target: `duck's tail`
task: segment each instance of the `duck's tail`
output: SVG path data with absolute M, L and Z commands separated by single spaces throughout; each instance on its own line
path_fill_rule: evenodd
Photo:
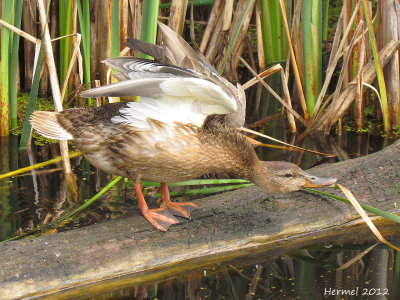
M 64 129 L 59 123 L 57 119 L 58 112 L 42 111 L 35 111 L 30 118 L 30 122 L 32 126 L 38 133 L 47 138 L 59 140 L 68 140 L 73 139 L 73 136 Z

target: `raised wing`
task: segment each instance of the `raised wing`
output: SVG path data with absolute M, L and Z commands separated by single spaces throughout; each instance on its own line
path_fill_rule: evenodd
M 227 94 L 222 88 L 194 71 L 174 66 L 162 64 L 151 61 L 144 61 L 139 59 L 126 57 L 107 60 L 107 64 L 118 70 L 122 81 L 117 83 L 92 89 L 81 93 L 81 97 L 94 97 L 109 96 L 113 97 L 130 96 L 141 96 L 140 102 L 128 102 L 128 107 L 121 110 L 121 116 L 113 117 L 112 122 L 127 124 L 148 129 L 150 124 L 145 120 L 149 118 L 169 124 L 176 122 L 184 124 L 193 124 L 200 127 L 208 115 L 219 114 L 229 114 L 237 111 L 237 103 L 235 99 Z
M 244 91 L 240 85 L 236 86 L 233 85 L 219 74 L 207 61 L 205 57 L 200 53 L 196 53 L 188 43 L 177 33 L 163 23 L 158 22 L 158 27 L 161 34 L 161 39 L 160 46 L 152 44 L 135 39 L 128 39 L 125 45 L 135 50 L 154 57 L 158 61 L 165 64 L 174 65 L 183 68 L 189 69 L 200 74 L 217 85 L 228 95 L 236 100 L 237 104 L 237 112 L 230 114 L 226 114 L 225 123 L 234 127 L 240 127 L 244 126 L 246 106 L 246 97 Z

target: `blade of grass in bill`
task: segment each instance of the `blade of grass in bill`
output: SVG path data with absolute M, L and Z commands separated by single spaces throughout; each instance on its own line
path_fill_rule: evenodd
M 360 204 L 360 205 L 364 210 L 369 212 L 387 219 L 393 221 L 397 223 L 400 223 L 400 216 L 395 215 L 379 209 L 363 204 Z M 312 189 L 307 188 L 307 190 L 312 191 L 321 195 L 323 195 L 343 202 L 348 204 L 352 204 L 349 200 L 342 197 L 323 192 L 318 190 Z
M 336 184 L 342 191 L 348 199 L 326 193 L 312 189 L 306 189 L 338 200 L 343 202 L 352 204 L 357 211 L 370 228 L 372 232 L 376 235 L 379 240 L 383 243 L 400 252 L 400 248 L 397 247 L 389 242 L 385 239 L 383 237 L 372 222 L 365 212 L 366 211 L 370 212 L 395 222 L 400 223 L 400 217 L 396 215 L 362 204 L 359 204 L 355 198 L 352 194 L 350 190 L 340 184 Z
M 342 191 L 346 196 L 362 218 L 367 224 L 371 230 L 380 241 L 398 251 L 400 251 L 400 248 L 397 247 L 386 240 L 381 234 L 372 222 L 353 195 L 350 190 L 343 186 L 339 184 L 337 184 Z

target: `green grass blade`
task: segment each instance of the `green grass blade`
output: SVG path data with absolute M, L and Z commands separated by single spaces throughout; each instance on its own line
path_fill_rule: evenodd
M 20 36 L 19 34 L 13 34 L 12 50 L 11 54 L 10 63 L 10 82 L 9 82 L 10 112 L 11 128 L 17 128 L 18 124 L 17 115 L 17 82 L 18 60 L 18 56 Z M 22 12 L 23 4 L 23 0 L 16 0 L 14 9 L 15 13 L 14 24 L 15 27 L 20 28 L 21 26 Z
M 265 56 L 266 63 L 271 63 L 279 61 L 285 59 L 287 55 L 287 39 L 285 38 L 285 34 L 280 6 L 279 2 L 277 1 L 262 0 L 260 4 L 262 20 L 261 29 L 262 29 L 263 45 Z
M 388 104 L 386 88 L 383 71 L 382 66 L 380 62 L 379 52 L 377 48 L 377 44 L 370 17 L 368 11 L 367 5 L 365 0 L 362 0 L 363 7 L 368 29 L 370 42 L 373 54 L 379 88 L 381 101 L 381 107 L 385 133 L 390 131 L 389 107 Z
M 90 75 L 90 13 L 89 0 L 82 0 L 82 4 L 80 0 L 77 0 L 78 19 L 82 36 L 82 43 L 81 43 L 83 62 L 84 76 L 84 80 L 87 89 L 90 89 L 91 76 Z M 88 105 L 91 105 L 92 100 L 90 97 L 87 101 Z
M 7 28 L 3 26 L 1 29 L 1 87 L 0 112 L 0 136 L 5 136 L 9 134 L 9 108 L 9 93 L 10 51 L 10 41 L 11 31 Z M 6 22 L 12 25 L 13 7 L 13 1 L 8 0 L 6 1 L 2 1 L 2 19 Z
M 73 4 L 73 0 L 65 0 L 59 2 L 59 30 L 60 36 L 68 35 L 72 33 L 72 20 Z M 60 40 L 59 58 L 60 60 L 59 77 L 60 84 L 64 84 L 63 83 L 66 77 L 72 53 L 72 37 L 64 38 Z M 67 96 L 68 92 L 65 95 Z
M 314 0 L 304 0 L 302 6 L 303 49 L 304 69 L 304 75 L 305 95 L 308 113 L 311 115 L 314 109 L 314 107 L 321 89 L 322 77 L 322 0 L 312 1 Z
M 122 176 L 118 176 L 111 181 L 100 191 L 94 196 L 88 200 L 82 205 L 65 216 L 52 222 L 51 224 L 53 225 L 67 219 L 71 217 L 80 211 L 89 206 L 100 197 L 110 190 L 113 187 L 120 181 L 124 178 Z
M 35 109 L 36 103 L 39 87 L 40 75 L 43 57 L 43 47 L 44 43 L 41 43 L 40 49 L 36 65 L 36 67 L 32 84 L 31 91 L 29 95 L 29 100 L 27 105 L 25 118 L 22 131 L 19 149 L 25 149 L 27 145 L 30 135 L 31 131 L 30 118 L 31 115 Z
M 248 183 L 249 181 L 241 179 L 196 179 L 194 180 L 190 180 L 181 182 L 169 183 L 168 182 L 168 186 L 178 186 L 199 185 L 204 185 L 209 184 L 207 185 L 217 184 L 221 184 L 242 183 Z M 142 186 L 145 187 L 160 186 L 160 182 L 156 182 L 142 181 Z M 128 181 L 126 182 L 129 186 L 133 186 L 133 182 L 132 181 Z
M 111 56 L 114 57 L 118 57 L 120 52 L 120 41 L 119 36 L 120 38 L 119 17 L 119 0 L 112 0 L 111 17 Z
M 364 210 L 385 218 L 395 222 L 400 223 L 400 216 L 395 215 L 379 209 L 363 204 L 360 203 L 360 205 Z M 313 189 L 306 189 L 317 193 L 344 202 L 344 203 L 351 204 L 349 200 L 341 197 Z
M 157 28 L 157 22 L 159 6 L 159 0 L 146 0 L 143 4 L 143 8 L 141 24 L 141 28 L 140 39 L 147 42 L 154 44 L 156 40 Z M 141 58 L 154 59 L 150 56 L 146 55 L 142 53 L 139 53 L 139 57 Z
M 34 74 L 31 90 L 29 97 L 28 104 L 26 109 L 25 118 L 23 126 L 22 131 L 19 148 L 21 150 L 25 149 L 27 145 L 31 132 L 30 117 L 33 112 L 35 108 L 39 87 L 40 76 L 43 57 L 44 44 L 42 41 L 40 48 L 36 64 L 36 68 Z M 46 20 L 48 20 L 48 15 L 50 3 L 52 1 L 48 1 L 46 11 Z M 44 28 L 41 36 L 44 36 L 44 32 L 46 28 Z M 48 26 L 48 22 L 46 22 L 46 26 Z
M 329 18 L 329 0 L 324 0 L 323 6 L 324 4 L 323 11 L 323 30 L 322 37 L 324 41 L 327 40 L 328 36 L 328 32 Z
M 170 196 L 172 197 L 185 196 L 199 196 L 208 194 L 212 194 L 222 192 L 229 191 L 255 185 L 252 183 L 248 183 L 246 184 L 242 184 L 225 186 L 221 186 L 204 188 L 194 189 L 190 189 L 182 193 L 183 192 L 170 192 Z M 158 193 L 153 196 L 155 197 L 161 197 L 161 194 Z
M 55 158 L 39 163 L 22 168 L 18 169 L 13 169 L 15 170 L 6 173 L 0 174 L 0 180 L 11 177 L 15 176 L 28 172 L 32 170 L 37 169 L 53 164 L 61 162 L 62 160 L 61 156 L 56 156 Z M 70 152 L 69 151 L 68 156 L 70 159 L 77 156 L 81 155 L 81 151 L 76 151 L 74 152 Z

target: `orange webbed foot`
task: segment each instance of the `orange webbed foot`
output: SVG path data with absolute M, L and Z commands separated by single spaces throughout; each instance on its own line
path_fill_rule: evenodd
M 193 203 L 189 202 L 175 202 L 169 201 L 165 203 L 165 204 L 168 209 L 173 215 L 183 217 L 190 219 L 190 215 L 193 210 L 199 207 Z
M 162 201 L 161 208 L 168 208 L 168 209 L 173 215 L 183 217 L 185 218 L 190 219 L 190 215 L 193 210 L 199 207 L 193 203 L 189 202 L 173 202 L 170 200 L 170 196 L 168 187 L 166 183 L 162 182 L 161 185 L 161 198 L 160 200 Z
M 167 231 L 170 225 L 179 223 L 179 221 L 170 213 L 166 207 L 163 207 L 155 209 L 149 209 L 142 192 L 142 184 L 139 182 L 135 182 L 134 185 L 135 190 L 138 201 L 138 205 L 141 212 L 144 217 L 154 226 L 158 229 L 163 232 Z
M 168 209 L 164 208 L 159 208 L 155 209 L 141 210 L 141 212 L 146 219 L 154 226 L 158 229 L 164 232 L 168 230 L 169 226 L 175 224 L 179 223 L 179 222 L 171 213 Z

